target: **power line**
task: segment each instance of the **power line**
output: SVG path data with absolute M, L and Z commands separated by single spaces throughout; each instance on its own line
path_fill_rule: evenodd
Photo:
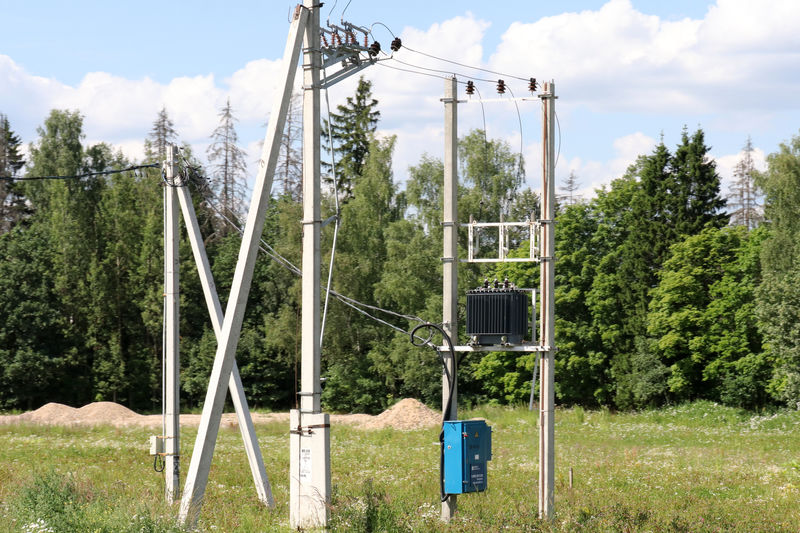
M 7 181 L 23 181 L 46 180 L 59 180 L 78 179 L 95 176 L 115 174 L 149 168 L 159 168 L 162 166 L 158 164 L 149 164 L 145 165 L 140 165 L 132 166 L 121 169 L 92 172 L 74 175 L 64 176 L 55 175 L 51 176 L 36 176 L 12 177 L 0 176 L 0 180 Z
M 428 322 L 417 316 L 399 313 L 383 308 L 364 303 L 344 295 L 330 288 L 330 294 L 345 305 L 381 324 L 407 335 L 410 332 L 368 313 L 365 309 L 384 313 L 410 321 L 415 321 L 419 323 L 426 323 Z M 302 270 L 280 254 L 261 238 L 260 241 L 259 250 L 274 260 L 286 269 L 298 276 L 302 276 Z M 203 190 L 197 189 L 203 195 L 207 205 L 238 232 L 243 234 L 243 229 L 225 215 L 209 200 L 208 196 L 212 196 L 217 199 L 213 192 L 205 185 Z M 204 183 L 203 179 L 188 180 L 197 187 Z M 200 178 L 195 169 L 187 164 L 187 168 L 194 174 L 196 178 Z

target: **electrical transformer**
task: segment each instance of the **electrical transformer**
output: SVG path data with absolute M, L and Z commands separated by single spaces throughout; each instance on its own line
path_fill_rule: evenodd
M 491 460 L 492 453 L 491 446 L 491 428 L 482 420 L 471 420 L 467 421 L 445 421 L 443 427 L 443 462 L 444 492 L 448 494 L 458 494 L 471 492 L 484 491 L 487 486 L 487 461 Z
M 508 280 L 501 284 L 495 280 L 493 288 L 487 280 L 483 287 L 467 292 L 466 331 L 471 343 L 481 345 L 514 344 L 522 343 L 525 336 L 528 332 L 528 308 L 529 300 L 525 293 L 509 284 Z

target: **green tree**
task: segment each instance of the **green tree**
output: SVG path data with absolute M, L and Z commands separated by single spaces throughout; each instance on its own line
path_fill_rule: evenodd
M 9 180 L 1 179 L 15 177 L 25 162 L 19 151 L 21 144 L 20 138 L 11 130 L 9 121 L 6 115 L 0 113 L 0 234 L 5 233 L 19 221 L 25 213 L 25 199 L 16 184 Z
M 396 205 L 395 187 L 392 180 L 391 161 L 395 140 L 391 137 L 385 140 L 374 140 L 370 145 L 362 175 L 353 188 L 353 197 L 342 209 L 342 223 L 338 246 L 334 284 L 338 291 L 362 302 L 375 305 L 375 286 L 380 282 L 387 255 L 385 235 L 385 228 L 400 217 L 400 211 Z M 386 407 L 386 394 L 381 394 L 382 383 L 371 369 L 373 355 L 370 350 L 381 337 L 377 326 L 352 309 L 336 305 L 338 312 L 329 314 L 326 338 L 327 377 L 322 399 L 333 410 L 358 409 L 370 412 Z
M 330 113 L 330 119 L 324 121 L 322 128 L 323 139 L 327 139 L 329 124 L 334 145 L 333 150 L 336 156 L 335 170 L 339 187 L 339 192 L 346 201 L 353 195 L 353 187 L 367 160 L 372 138 L 376 130 L 380 114 L 377 108 L 378 101 L 372 97 L 372 83 L 361 76 L 354 95 L 347 97 L 346 104 L 337 106 L 337 113 Z M 323 161 L 323 167 L 328 172 L 333 171 L 329 164 Z M 332 176 L 328 175 L 324 178 L 328 183 L 332 183 Z
M 800 135 L 796 135 L 787 143 L 782 143 L 777 152 L 770 154 L 767 159 L 767 171 L 758 177 L 757 184 L 765 193 L 765 218 L 770 234 L 763 246 L 761 258 L 763 280 L 757 291 L 757 312 L 767 351 L 775 362 L 775 370 L 770 385 L 770 393 L 777 399 L 793 407 L 800 401 L 800 322 L 797 318 L 800 314 L 800 244 L 800 219 L 797 215 L 800 210 Z
M 162 109 L 159 112 L 148 137 L 144 142 L 145 160 L 153 162 L 161 162 L 165 160 L 166 156 L 166 148 L 168 144 L 176 143 L 178 136 L 173 123 L 167 112 L 166 107 L 162 105 Z
M 768 380 L 768 365 L 762 352 L 761 337 L 757 329 L 754 290 L 760 279 L 759 250 L 764 232 L 748 234 L 745 227 L 710 228 L 673 245 L 671 254 L 659 274 L 660 284 L 653 290 L 648 319 L 648 331 L 652 339 L 646 349 L 657 357 L 650 359 L 650 380 L 641 378 L 633 392 L 639 406 L 668 398 L 678 401 L 705 398 L 743 407 L 762 407 L 767 399 L 765 388 Z

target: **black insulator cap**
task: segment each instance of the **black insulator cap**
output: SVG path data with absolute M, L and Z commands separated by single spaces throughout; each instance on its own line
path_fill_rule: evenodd
M 475 89 L 474 82 L 472 81 L 467 81 L 466 86 L 466 94 L 471 96 L 475 93 Z
M 504 80 L 502 79 L 498 79 L 497 86 L 497 92 L 500 94 L 504 94 L 506 89 Z
M 531 77 L 529 83 L 529 87 L 528 87 L 530 92 L 535 92 L 537 89 L 537 83 L 536 78 Z
M 392 41 L 390 45 L 390 49 L 394 52 L 399 50 L 400 49 L 402 45 L 402 41 L 399 37 L 395 37 Z
M 381 49 L 381 46 L 379 42 L 375 41 L 369 47 L 369 55 L 373 57 L 377 56 Z

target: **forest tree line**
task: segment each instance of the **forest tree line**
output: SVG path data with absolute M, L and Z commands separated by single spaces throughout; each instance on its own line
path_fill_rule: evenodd
M 800 403 L 800 134 L 769 154 L 765 173 L 754 170 L 749 140 L 730 190 L 724 191 L 702 129 L 684 132 L 674 150 L 662 142 L 589 200 L 577 198 L 574 173 L 563 185 L 556 220 L 556 402 L 630 409 L 701 399 L 751 409 Z M 167 144 L 180 142 L 166 109 L 161 109 L 146 140 L 144 161 L 131 161 L 108 144 L 84 145 L 83 118 L 77 111 L 52 110 L 23 159 L 21 142 L 5 115 L 0 114 L 0 179 L 0 221 L 0 409 L 32 409 L 52 400 L 76 406 L 99 400 L 116 401 L 143 412 L 160 410 L 162 386 L 163 246 L 162 174 L 157 168 L 72 179 L 18 180 L 23 177 L 68 176 L 163 162 Z M 338 198 L 340 226 L 332 288 L 360 304 L 331 299 L 323 344 L 323 404 L 331 411 L 377 412 L 401 397 L 415 397 L 435 406 L 441 401 L 441 366 L 434 351 L 412 346 L 406 333 L 421 320 L 441 322 L 441 218 L 442 160 L 425 154 L 408 172 L 402 188 L 392 174 L 393 137 L 375 136 L 381 115 L 369 82 L 362 79 L 353 95 L 330 116 L 338 189 L 332 187 L 333 166 L 326 165 L 323 219 L 334 215 Z M 281 261 L 262 255 L 257 263 L 236 358 L 249 401 L 255 407 L 281 409 L 296 405 L 300 353 L 300 279 L 286 263 L 300 264 L 302 227 L 299 111 L 296 100 L 289 114 L 263 237 Z M 234 111 L 229 100 L 221 110 L 204 166 L 185 144 L 181 149 L 182 161 L 224 309 L 238 255 L 245 207 L 247 154 L 237 145 Z M 506 143 L 474 130 L 459 139 L 459 220 L 522 220 L 538 215 L 539 195 L 524 185 L 524 160 Z M 184 229 L 181 262 L 181 398 L 188 408 L 202 403 L 217 345 Z M 459 398 L 462 403 L 518 403 L 528 398 L 536 355 L 514 352 L 466 353 L 459 369 Z M 536 263 L 460 264 L 460 298 L 487 279 L 508 279 L 520 287 L 538 287 L 539 268 Z M 323 229 L 323 278 L 327 274 L 333 223 Z M 514 239 L 512 254 L 527 254 L 527 240 Z M 466 253 L 467 230 L 460 228 L 460 251 Z M 496 236 L 486 235 L 480 246 L 496 247 Z M 395 325 L 394 330 L 368 314 Z

